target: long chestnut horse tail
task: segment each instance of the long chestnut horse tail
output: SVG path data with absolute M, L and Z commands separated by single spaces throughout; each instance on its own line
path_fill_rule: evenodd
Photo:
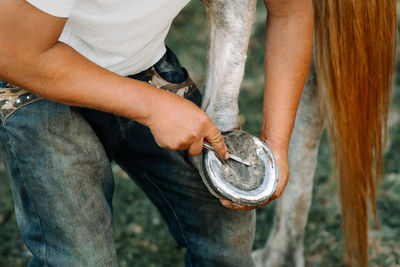
M 368 213 L 370 209 L 376 224 L 376 209 L 375 202 L 377 181 L 382 177 L 383 173 L 382 155 L 386 137 L 388 112 L 395 61 L 397 19 L 396 14 L 396 0 L 314 0 L 315 14 L 315 57 L 318 80 L 320 88 L 320 102 L 327 123 L 334 166 L 334 174 L 338 179 L 346 252 L 346 263 L 350 266 L 368 266 Z

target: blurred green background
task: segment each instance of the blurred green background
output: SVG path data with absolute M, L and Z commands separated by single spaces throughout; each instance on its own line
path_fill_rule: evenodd
M 158 213 L 146 197 L 118 166 L 113 166 L 116 179 L 114 203 L 115 211 L 115 231 L 119 266 L 183 266 L 184 249 L 179 247 L 169 234 L 167 227 Z M 370 266 L 400 266 L 400 80 L 397 76 L 389 121 L 390 133 L 389 140 L 385 154 L 385 177 L 380 187 L 377 200 L 379 228 L 370 231 Z M 343 237 L 335 181 L 331 176 L 331 167 L 329 159 L 329 149 L 325 133 L 321 142 L 313 192 L 313 201 L 309 215 L 305 238 L 306 266 L 343 266 Z M 193 79 L 202 88 L 207 46 L 207 17 L 200 1 L 192 1 L 176 19 L 166 42 L 178 56 L 181 62 L 189 71 Z M 240 97 L 241 114 L 245 120 L 243 129 L 257 136 L 260 132 L 262 99 L 264 78 L 263 69 L 263 48 L 266 13 L 262 1 L 258 1 L 258 8 L 249 48 L 247 66 Z M 11 194 L 3 166 L 0 164 L 0 266 L 26 266 L 30 258 L 29 253 L 24 246 L 16 225 Z M 275 204 L 271 204 L 258 210 L 255 248 L 261 248 L 267 240 Z M 396 72 L 400 73 L 400 67 L 398 63 Z

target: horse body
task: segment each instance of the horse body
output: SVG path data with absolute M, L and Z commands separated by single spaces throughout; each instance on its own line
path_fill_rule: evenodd
M 273 226 L 264 249 L 254 252 L 254 258 L 257 266 L 304 266 L 303 247 L 303 239 L 312 192 L 312 182 L 317 159 L 319 140 L 326 119 L 333 146 L 333 156 L 339 181 L 348 264 L 367 266 L 367 245 L 368 201 L 374 205 L 375 197 L 375 183 L 371 182 L 380 174 L 382 162 L 382 154 L 391 86 L 391 77 L 394 67 L 394 57 L 396 33 L 396 1 L 392 0 L 381 3 L 375 0 L 370 0 L 362 3 L 357 0 L 350 1 L 344 4 L 326 0 L 314 1 L 316 17 L 316 46 L 314 61 L 300 102 L 289 150 L 289 161 L 291 177 L 283 195 L 277 204 Z M 256 0 L 237 1 L 223 0 L 203 0 L 209 20 L 210 36 L 205 85 L 202 107 L 221 131 L 227 131 L 238 127 L 238 96 L 244 72 L 248 42 L 255 13 Z M 369 43 L 374 41 L 374 34 L 386 38 L 374 47 Z M 359 159 L 350 160 L 362 156 L 368 157 L 366 162 Z M 321 105 L 329 115 L 324 116 L 320 109 Z M 194 160 L 195 166 L 200 166 L 198 161 Z M 323 96 L 318 103 L 318 94 Z M 355 44 L 361 46 L 351 48 Z M 337 95 L 343 97 L 336 100 Z M 358 128 L 352 128 L 357 123 Z

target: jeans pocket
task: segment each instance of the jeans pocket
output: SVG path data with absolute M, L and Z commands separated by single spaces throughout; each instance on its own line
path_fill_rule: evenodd
M 0 82 L 0 115 L 3 125 L 9 117 L 15 112 L 21 108 L 42 99 L 41 97 L 28 91 L 27 90 L 8 83 Z

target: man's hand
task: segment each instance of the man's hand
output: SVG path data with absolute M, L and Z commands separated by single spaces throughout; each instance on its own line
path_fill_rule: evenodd
M 161 147 L 174 150 L 188 150 L 191 155 L 195 156 L 200 155 L 203 148 L 203 142 L 205 138 L 215 149 L 219 157 L 223 159 L 228 159 L 230 155 L 220 132 L 205 112 L 189 101 L 169 92 L 163 92 L 154 104 L 152 111 L 149 115 L 149 118 L 144 120 L 144 124 L 149 127 L 158 145 Z
M 272 200 L 279 198 L 282 194 L 285 188 L 289 178 L 288 152 L 286 144 L 285 147 L 275 143 L 274 143 L 270 140 L 266 139 L 263 135 L 259 138 L 268 145 L 271 149 L 274 155 L 278 168 L 278 181 L 277 186 L 275 192 L 270 199 L 271 200 L 265 204 L 269 204 Z
M 261 140 L 267 144 L 271 149 L 275 157 L 277 163 L 278 169 L 278 181 L 277 186 L 275 192 L 268 201 L 264 203 L 257 206 L 251 206 L 253 207 L 241 205 L 236 204 L 224 199 L 220 199 L 221 204 L 226 207 L 231 209 L 240 210 L 249 210 L 262 207 L 268 204 L 273 200 L 279 198 L 282 194 L 285 188 L 288 181 L 289 175 L 288 159 L 287 154 L 287 150 L 285 147 L 281 147 L 277 144 L 275 144 L 261 136 Z

